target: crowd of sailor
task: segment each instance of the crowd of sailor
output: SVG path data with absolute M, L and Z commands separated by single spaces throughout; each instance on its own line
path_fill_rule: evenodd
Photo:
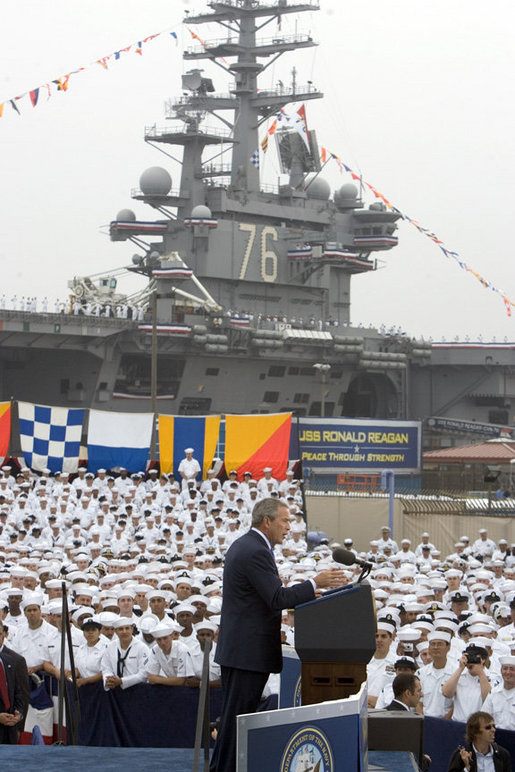
M 284 480 L 275 480 L 269 467 L 257 481 L 247 472 L 240 482 L 233 471 L 222 484 L 210 470 L 205 480 L 197 483 L 200 467 L 189 447 L 176 477 L 152 470 L 130 475 L 123 468 L 114 475 L 99 469 L 96 475 L 81 468 L 77 475 L 33 473 L 25 467 L 17 474 L 5 466 L 0 475 L 0 617 L 7 632 L 6 644 L 25 658 L 30 674 L 45 672 L 59 676 L 63 587 L 70 607 L 76 673 L 79 686 L 102 679 L 105 689 L 125 689 L 142 682 L 199 687 L 205 639 L 212 640 L 210 680 L 217 686 L 221 675 L 214 659 L 223 592 L 223 556 L 232 543 L 250 527 L 252 507 L 265 496 L 282 498 L 291 511 L 291 529 L 285 541 L 274 548 L 279 572 L 284 584 L 299 582 L 334 564 L 333 549 L 342 546 L 325 539 L 308 551 L 301 487 L 290 471 Z M 494 543 L 483 528 L 475 541 L 461 536 L 450 555 L 442 555 L 425 532 L 416 546 L 405 538 L 397 545 L 386 525 L 361 556 L 372 563 L 371 581 L 377 609 L 376 650 L 367 668 L 369 708 L 387 707 L 393 697 L 392 685 L 396 674 L 417 673 L 423 693 L 415 709 L 426 714 L 462 721 L 481 707 L 494 715 L 497 726 L 515 730 L 515 553 L 504 540 Z M 294 645 L 294 612 L 284 609 L 281 635 L 284 644 Z M 271 676 L 264 695 L 278 691 L 278 676 Z M 345 569 L 348 583 L 355 579 L 357 569 Z M 351 538 L 344 541 L 345 548 L 356 552 Z
M 82 301 L 78 297 L 71 296 L 65 300 L 60 299 L 50 300 L 45 296 L 40 302 L 37 297 L 27 297 L 23 296 L 19 298 L 15 295 L 9 300 L 3 293 L 0 297 L 0 310 L 9 310 L 30 313 L 47 313 L 114 318 L 143 321 L 148 310 L 145 304 L 134 305 L 130 303 L 117 303 Z M 327 320 L 320 320 L 313 316 L 308 318 L 298 317 L 288 317 L 281 314 L 273 315 L 252 314 L 245 311 L 236 312 L 230 309 L 224 313 L 227 318 L 254 325 L 259 329 L 267 324 L 296 326 L 317 330 L 324 330 L 341 326 L 346 327 L 350 326 L 331 318 Z M 382 334 L 399 335 L 404 335 L 399 327 L 387 329 L 384 325 L 381 329 Z M 203 314 L 204 310 L 199 308 L 198 313 Z M 364 325 L 360 323 L 357 327 L 361 329 Z

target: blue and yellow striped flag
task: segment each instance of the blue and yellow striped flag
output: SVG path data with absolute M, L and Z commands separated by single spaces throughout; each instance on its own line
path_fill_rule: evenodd
M 158 415 L 159 437 L 160 470 L 163 474 L 173 472 L 178 478 L 178 467 L 184 456 L 185 448 L 190 447 L 194 448 L 194 456 L 201 466 L 203 480 L 206 476 L 207 470 L 211 468 L 219 436 L 220 416 L 197 416 L 192 417 Z

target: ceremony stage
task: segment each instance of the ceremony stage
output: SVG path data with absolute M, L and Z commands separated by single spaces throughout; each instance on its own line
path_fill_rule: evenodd
M 193 750 L 181 748 L 110 748 L 75 746 L 15 746 L 3 745 L 0 749 L 0 763 L 3 770 L 23 769 L 23 772 L 62 772 L 62 768 L 69 768 L 77 772 L 89 772 L 93 769 L 100 768 L 105 772 L 139 772 L 143 769 L 151 769 L 155 772 L 193 772 Z M 410 754 L 402 752 L 369 752 L 369 772 L 415 772 L 416 767 Z

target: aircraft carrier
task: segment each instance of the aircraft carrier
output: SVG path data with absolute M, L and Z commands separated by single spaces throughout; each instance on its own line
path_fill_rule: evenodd
M 227 0 L 209 3 L 205 13 L 187 16 L 188 27 L 200 30 L 183 55 L 189 68 L 182 77 L 182 95 L 166 101 L 164 125 L 145 128 L 145 141 L 181 163 L 181 176 L 176 190 L 165 165 L 146 169 L 131 197 L 149 206 L 149 220 L 139 221 L 130 209 L 121 210 L 110 226 L 110 238 L 137 250 L 130 265 L 96 277 L 77 277 L 70 282 L 70 302 L 55 310 L 0 309 L 0 399 L 112 410 L 187 415 L 292 412 L 296 415 L 424 420 L 426 448 L 509 434 L 513 425 L 512 403 L 515 398 L 514 343 L 430 343 L 398 332 L 351 326 L 350 317 L 352 276 L 376 270 L 378 257 L 395 248 L 400 214 L 379 200 L 366 206 L 358 185 L 344 184 L 333 192 L 324 176 L 324 159 L 314 130 L 307 125 L 305 104 L 324 96 L 312 82 L 300 83 L 294 66 L 290 82 L 269 90 L 259 87 L 260 76 L 281 56 L 301 51 L 317 45 L 309 34 L 282 34 L 278 23 L 284 16 L 319 10 L 317 2 Z M 259 158 L 274 145 L 283 172 L 274 185 L 261 179 Z M 143 276 L 143 289 L 129 298 L 117 292 L 117 275 L 130 270 Z M 219 38 L 203 39 L 202 24 L 218 24 Z M 216 80 L 207 77 L 201 65 L 215 63 Z M 228 80 L 227 91 L 216 91 L 218 77 Z

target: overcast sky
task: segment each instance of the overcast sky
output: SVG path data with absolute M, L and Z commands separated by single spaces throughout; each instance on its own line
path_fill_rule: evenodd
M 515 115 L 512 80 L 515 69 L 515 50 L 512 44 L 513 3 L 500 0 L 488 6 L 478 0 L 405 0 L 356 2 L 321 0 L 321 11 L 283 19 L 282 31 L 312 32 L 320 47 L 284 56 L 264 75 L 263 87 L 289 82 L 292 66 L 296 67 L 298 84 L 310 80 L 326 94 L 325 99 L 307 104 L 308 125 L 317 130 L 319 144 L 328 147 L 404 212 L 435 233 L 459 258 L 515 301 L 511 204 L 513 199 Z M 130 242 L 110 243 L 106 227 L 121 208 L 132 207 L 139 219 L 154 219 L 153 210 L 129 198 L 143 170 L 153 165 L 166 165 L 177 184 L 180 168 L 143 141 L 144 125 L 164 125 L 163 100 L 181 92 L 180 74 L 196 64 L 182 61 L 181 51 L 192 39 L 181 23 L 185 10 L 204 11 L 205 3 L 176 0 L 4 0 L 0 6 L 0 103 L 84 65 L 85 71 L 71 77 L 67 93 L 42 94 L 35 109 L 27 96 L 18 102 L 20 117 L 6 104 L 0 121 L 2 198 L 0 209 L 0 257 L 3 273 L 2 290 L 9 296 L 66 297 L 68 278 L 114 269 L 129 262 L 135 250 Z M 411 336 L 514 340 L 515 308 L 510 320 L 500 296 L 485 288 L 406 221 L 399 225 L 400 246 L 382 256 L 382 270 L 355 278 L 351 319 L 357 323 L 400 327 Z M 130 53 L 105 69 L 90 62 L 154 33 L 174 30 L 178 33 L 178 46 L 169 33 L 143 46 L 143 56 Z M 332 163 L 323 172 L 333 189 L 351 180 Z M 228 81 L 219 67 L 201 63 L 219 91 L 227 90 Z M 271 181 L 278 177 L 273 153 L 266 157 L 265 173 Z M 220 27 L 193 29 L 206 40 L 220 36 Z M 275 34 L 275 23 L 264 34 Z

